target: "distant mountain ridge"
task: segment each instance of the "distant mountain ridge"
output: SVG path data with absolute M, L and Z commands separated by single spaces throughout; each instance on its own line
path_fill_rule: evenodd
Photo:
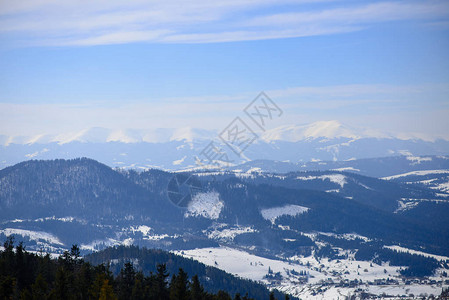
M 437 156 L 433 155 L 423 156 L 400 155 L 391 157 L 369 158 L 340 161 L 323 161 L 301 162 L 297 163 L 267 160 L 254 160 L 228 169 L 237 172 L 250 173 L 254 172 L 281 173 L 285 173 L 301 171 L 324 171 L 329 170 L 347 172 L 378 178 L 392 176 L 410 172 L 418 171 L 449 170 L 449 156 Z
M 371 130 L 354 128 L 335 121 L 322 121 L 304 125 L 283 126 L 257 133 L 258 137 L 239 157 L 218 137 L 219 131 L 189 128 L 142 130 L 131 129 L 123 130 L 115 130 L 96 127 L 77 132 L 54 135 L 40 135 L 29 137 L 0 136 L 0 168 L 12 165 L 28 159 L 70 159 L 78 157 L 90 157 L 112 167 L 149 169 L 154 168 L 169 170 L 180 170 L 199 166 L 198 161 L 204 164 L 211 164 L 200 154 L 212 141 L 223 150 L 227 152 L 232 166 L 258 160 L 269 160 L 293 163 L 300 163 L 312 161 L 343 161 L 353 159 L 375 158 L 402 155 L 408 156 L 437 155 L 449 155 L 449 141 L 441 139 L 420 139 L 413 136 L 403 137 Z M 223 164 L 221 160 L 212 163 Z
M 131 143 L 163 143 L 173 141 L 185 141 L 192 142 L 193 140 L 212 139 L 217 133 L 212 130 L 206 130 L 187 127 L 181 128 L 161 128 L 149 130 L 135 129 L 119 129 L 117 130 L 99 127 L 93 127 L 76 132 L 72 132 L 57 134 L 43 134 L 32 136 L 12 136 L 0 135 L 0 144 L 7 146 L 11 144 L 40 144 L 57 143 L 61 145 L 74 142 L 89 143 L 106 143 L 110 142 Z
M 92 143 L 105 143 L 109 142 L 132 143 L 163 143 L 173 141 L 198 141 L 206 139 L 212 139 L 219 134 L 219 130 L 209 130 L 189 127 L 173 128 L 139 129 L 111 129 L 100 127 L 93 127 L 74 132 L 68 132 L 56 134 L 41 134 L 29 136 L 16 136 L 0 135 L 0 145 L 8 146 L 10 144 L 42 144 L 53 143 L 64 144 L 73 142 Z M 262 132 L 256 129 L 253 130 L 258 132 L 261 140 L 268 142 L 280 141 L 289 142 L 296 142 L 311 139 L 328 139 L 345 138 L 349 139 L 376 138 L 382 139 L 386 138 L 407 140 L 414 139 L 419 140 L 434 141 L 438 138 L 415 134 L 399 134 L 387 133 L 371 129 L 352 127 L 335 120 L 330 121 L 319 121 L 307 124 L 281 126 Z

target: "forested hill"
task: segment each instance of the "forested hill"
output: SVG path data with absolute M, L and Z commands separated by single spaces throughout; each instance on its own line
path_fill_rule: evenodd
M 120 270 L 124 268 L 127 262 L 132 262 L 136 270 L 141 272 L 145 275 L 156 273 L 158 264 L 165 264 L 167 271 L 171 274 L 176 274 L 181 267 L 189 276 L 197 275 L 200 283 L 204 286 L 205 290 L 211 293 L 217 293 L 221 290 L 226 291 L 232 295 L 238 294 L 243 295 L 248 294 L 249 297 L 257 299 L 269 299 L 269 291 L 262 285 L 253 281 L 238 278 L 217 268 L 205 265 L 197 261 L 190 259 L 162 250 L 141 248 L 134 246 L 121 246 L 117 247 L 111 247 L 101 251 L 87 255 L 84 259 L 94 265 L 106 264 L 110 263 L 110 269 L 114 275 L 120 275 Z M 274 290 L 274 296 L 278 299 L 284 299 L 285 296 Z
M 8 238 L 0 251 L 0 299 L 50 299 L 54 300 L 89 299 L 96 299 L 119 300 L 123 299 L 148 300 L 212 300 L 253 299 L 290 299 L 277 291 L 270 292 L 265 287 L 254 282 L 237 278 L 225 272 L 173 254 L 159 250 L 140 249 L 136 247 L 123 247 L 109 248 L 84 258 L 80 256 L 79 248 L 75 245 L 56 259 L 52 259 L 49 254 L 38 254 L 27 252 L 22 243 L 14 245 L 14 238 Z

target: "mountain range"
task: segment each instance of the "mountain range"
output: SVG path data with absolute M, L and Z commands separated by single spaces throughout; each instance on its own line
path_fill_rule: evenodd
M 128 168 L 179 170 L 192 168 L 209 163 L 201 154 L 211 141 L 228 154 L 229 160 L 227 164 L 233 166 L 257 160 L 273 160 L 295 164 L 313 161 L 336 161 L 404 155 L 409 157 L 427 155 L 449 155 L 449 140 L 424 138 L 416 135 L 396 135 L 378 132 L 374 130 L 353 128 L 336 121 L 322 121 L 304 125 L 281 126 L 264 132 L 255 131 L 257 137 L 240 156 L 236 155 L 219 137 L 220 131 L 187 128 L 143 130 L 130 129 L 126 130 L 114 130 L 103 128 L 91 128 L 78 132 L 53 135 L 19 136 L 0 135 L 0 167 L 6 167 L 28 159 L 45 159 L 89 157 L 99 161 L 111 167 Z M 221 165 L 223 161 L 216 160 L 211 163 Z
M 402 156 L 390 159 L 407 160 L 409 165 L 391 163 L 401 167 L 396 174 L 381 179 L 339 170 L 296 171 L 283 174 L 257 170 L 198 170 L 191 172 L 168 172 L 154 169 L 145 171 L 113 169 L 92 159 L 26 161 L 0 170 L 0 239 L 12 235 L 23 241 L 29 250 L 60 253 L 76 242 L 85 254 L 110 246 L 133 245 L 164 249 L 264 284 L 299 297 L 325 297 L 328 293 L 345 290 L 346 295 L 360 289 L 371 294 L 380 281 L 385 285 L 394 285 L 398 292 L 408 294 L 410 290 L 436 293 L 449 268 L 449 194 L 446 188 L 447 169 L 413 171 L 413 163 Z M 427 159 L 419 156 L 421 163 L 445 163 L 448 157 Z M 174 200 L 170 193 L 189 195 L 184 202 Z M 422 278 L 411 285 L 402 283 L 411 278 Z M 355 278 L 364 281 L 354 283 Z M 434 285 L 425 280 L 435 281 Z

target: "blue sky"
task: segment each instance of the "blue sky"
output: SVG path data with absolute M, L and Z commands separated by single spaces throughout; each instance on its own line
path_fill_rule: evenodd
M 449 139 L 449 4 L 445 1 L 280 1 L 263 0 L 219 1 L 137 1 L 124 4 L 120 1 L 71 1 L 38 0 L 34 1 L 0 1 L 0 134 L 27 135 L 73 131 L 96 126 L 112 128 L 197 127 L 220 129 L 236 116 L 263 89 L 284 109 L 285 116 L 272 125 L 299 124 L 321 120 L 337 120 L 352 125 L 396 132 L 414 132 L 429 136 L 443 136 Z

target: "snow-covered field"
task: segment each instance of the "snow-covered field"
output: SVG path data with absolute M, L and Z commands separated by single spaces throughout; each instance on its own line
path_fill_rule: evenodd
M 421 255 L 427 257 L 433 258 L 440 261 L 449 261 L 449 257 L 425 253 L 425 252 L 415 250 L 395 245 L 393 246 L 384 246 L 384 248 L 389 248 L 387 249 L 395 250 L 399 252 L 403 252 L 412 254 Z
M 346 296 L 352 295 L 358 289 L 379 295 L 384 294 L 398 296 L 413 294 L 417 296 L 421 294 L 436 295 L 441 294 L 441 287 L 436 284 L 424 284 L 414 283 L 405 285 L 398 274 L 400 267 L 391 266 L 387 263 L 380 265 L 371 262 L 355 260 L 353 254 L 348 253 L 348 259 L 333 260 L 317 258 L 313 255 L 306 257 L 293 256 L 286 260 L 270 259 L 251 254 L 241 250 L 222 246 L 215 248 L 204 248 L 191 250 L 175 251 L 179 255 L 197 260 L 205 264 L 219 268 L 237 276 L 261 282 L 271 288 L 275 288 L 303 299 L 342 299 Z M 372 284 L 376 280 L 388 280 L 396 280 L 389 284 Z M 265 276 L 269 273 L 274 276 L 279 272 L 277 279 L 270 279 Z M 357 280 L 357 285 L 351 286 L 346 285 Z

